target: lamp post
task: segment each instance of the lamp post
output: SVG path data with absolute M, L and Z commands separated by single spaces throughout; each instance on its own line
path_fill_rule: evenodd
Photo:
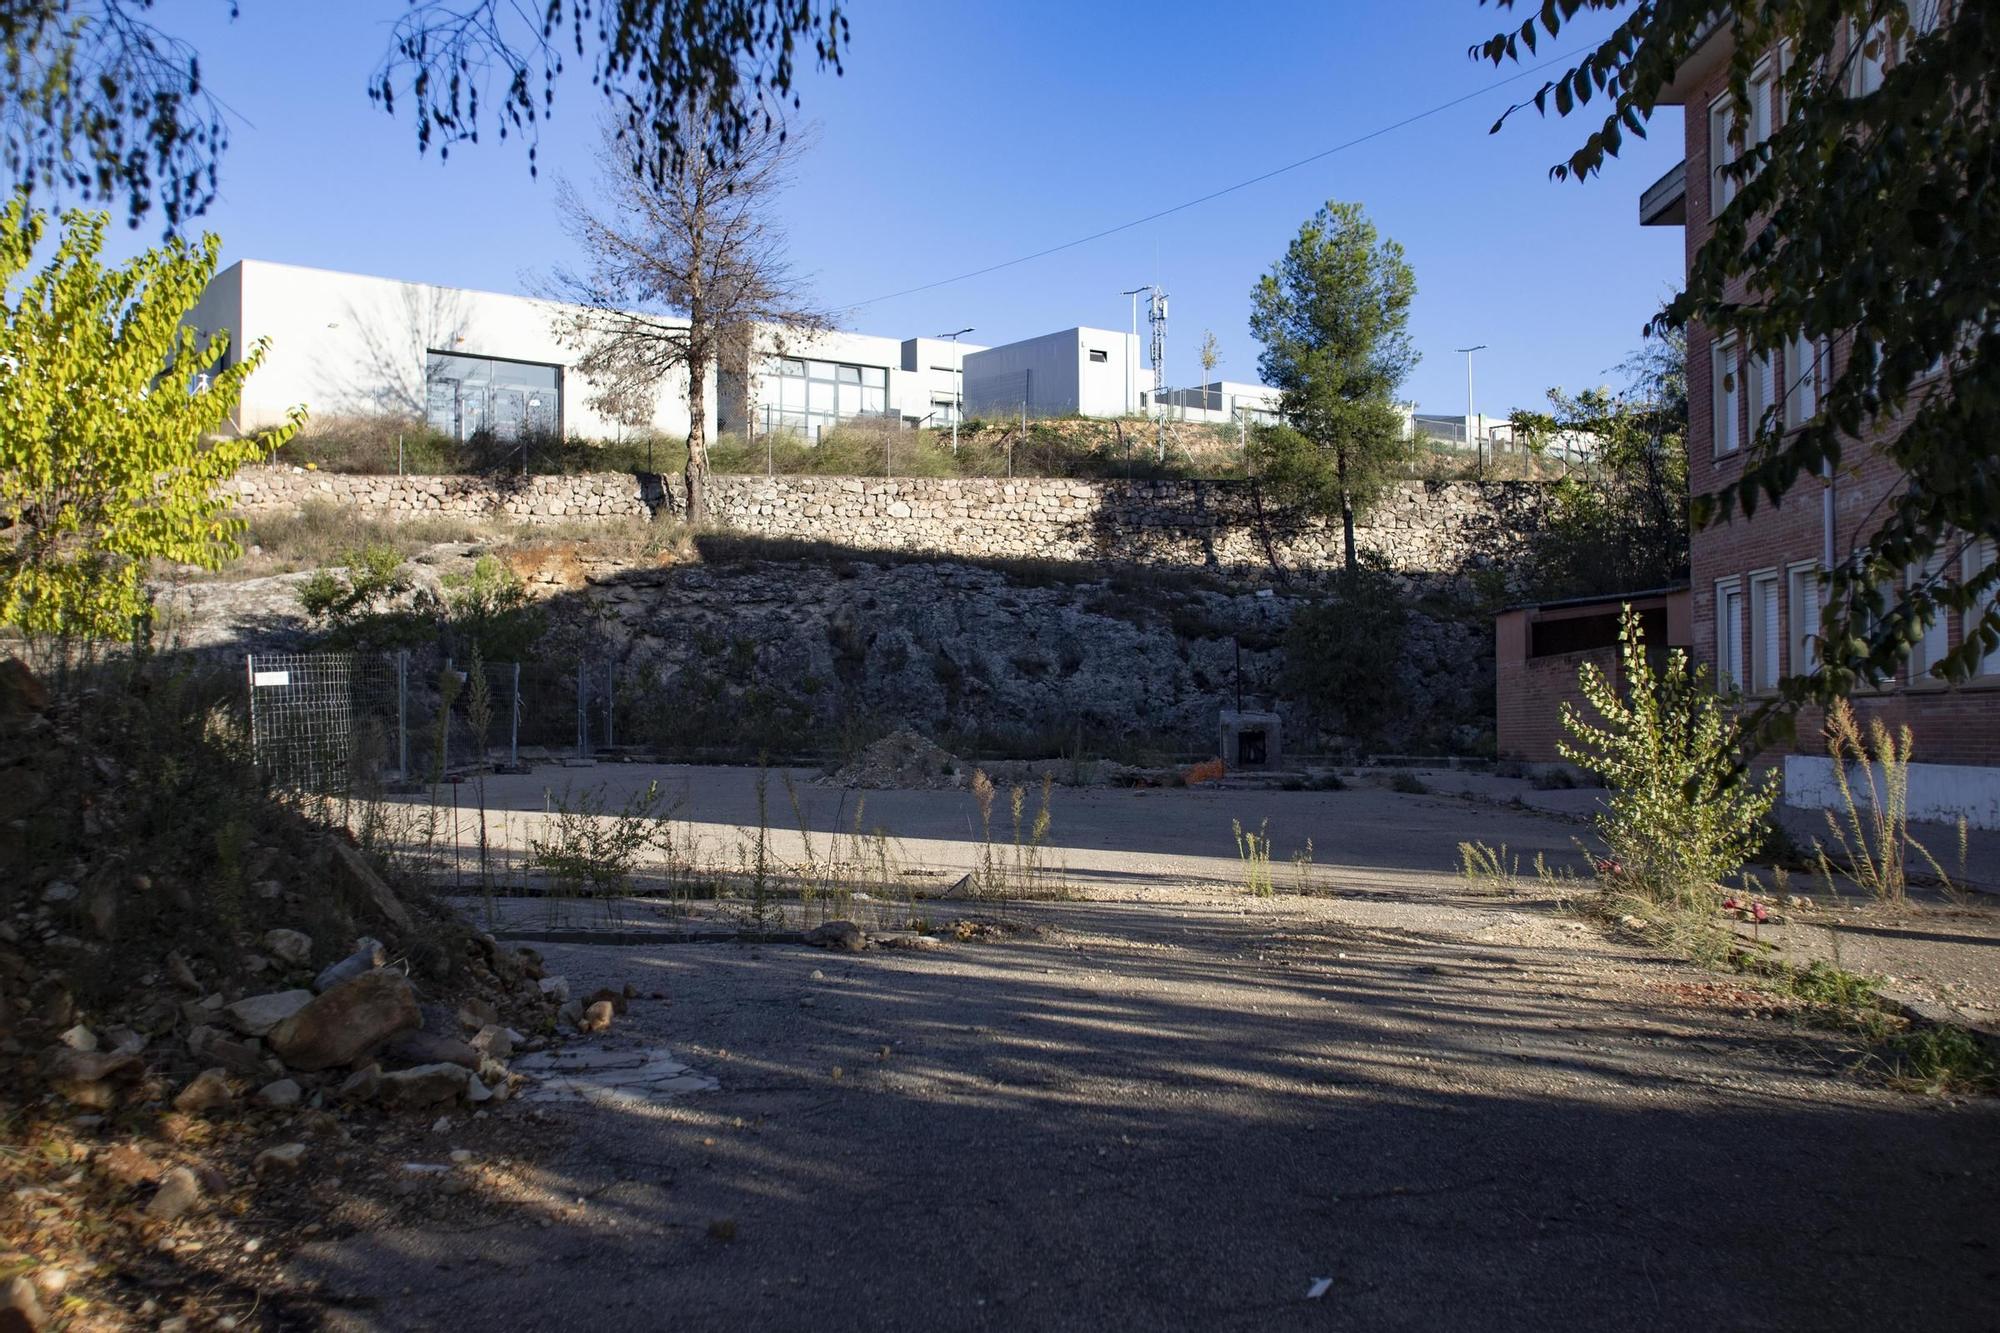
M 1131 299 L 1130 341 L 1126 349 L 1125 363 L 1126 377 L 1125 412 L 1128 416 L 1135 411 L 1133 392 L 1137 355 L 1136 312 L 1136 299 L 1138 295 L 1148 293 L 1151 289 L 1147 286 L 1120 292 Z
M 961 335 L 975 331 L 971 326 L 956 331 L 937 335 L 941 338 L 950 340 L 954 346 L 954 413 L 952 425 L 952 448 L 955 455 L 958 451 L 959 420 L 962 416 L 962 353 L 957 342 Z
M 1472 354 L 1477 351 L 1487 349 L 1487 344 L 1455 349 L 1466 356 L 1467 378 L 1467 404 L 1466 425 L 1468 436 L 1472 436 L 1475 429 L 1473 402 L 1473 371 Z M 1475 439 L 1476 470 L 1483 477 L 1483 439 Z

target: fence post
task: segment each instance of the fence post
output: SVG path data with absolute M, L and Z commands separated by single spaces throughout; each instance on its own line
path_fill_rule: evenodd
M 587 671 L 585 661 L 580 657 L 577 672 L 577 758 L 581 760 L 588 757 L 588 743 L 587 739 L 588 721 Z
M 396 668 L 398 749 L 399 780 L 406 782 L 410 780 L 410 768 L 407 702 L 408 698 L 407 683 L 409 653 L 406 649 L 398 651 Z
M 513 664 L 512 679 L 512 701 L 510 731 L 509 762 L 510 768 L 518 768 L 518 733 L 521 714 L 520 663 Z
M 614 711 L 615 707 L 615 663 L 606 662 L 606 686 L 604 706 L 606 723 L 605 728 L 607 749 L 615 747 Z

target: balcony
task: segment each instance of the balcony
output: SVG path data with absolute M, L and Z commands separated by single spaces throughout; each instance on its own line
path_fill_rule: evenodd
M 1645 226 L 1671 226 L 1684 225 L 1687 217 L 1686 164 L 1684 160 L 1673 167 L 1657 181 L 1643 192 L 1639 205 L 1640 223 Z

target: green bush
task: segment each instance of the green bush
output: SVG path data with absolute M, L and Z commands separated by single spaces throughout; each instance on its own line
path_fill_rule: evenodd
M 1765 836 L 1764 823 L 1777 791 L 1774 772 L 1754 780 L 1743 770 L 1743 737 L 1731 700 L 1713 692 L 1705 666 L 1690 666 L 1684 651 L 1673 650 L 1657 672 L 1648 658 L 1638 616 L 1628 605 L 1621 616 L 1621 683 L 1610 680 L 1593 662 L 1582 665 L 1579 684 L 1587 702 L 1604 720 L 1600 727 L 1566 703 L 1562 721 L 1571 738 L 1558 745 L 1562 757 L 1601 777 L 1609 789 L 1607 807 L 1595 823 L 1609 851 L 1606 875 L 1620 888 L 1656 901 L 1705 912 L 1713 907 L 1712 893 L 1720 879 L 1736 871 L 1755 854 Z

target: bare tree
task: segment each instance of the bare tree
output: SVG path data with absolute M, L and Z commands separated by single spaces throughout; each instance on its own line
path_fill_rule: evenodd
M 831 317 L 813 307 L 787 259 L 773 207 L 804 138 L 754 126 L 731 150 L 719 128 L 725 121 L 702 104 L 686 110 L 683 125 L 706 124 L 702 150 L 669 157 L 662 171 L 660 149 L 644 127 L 608 127 L 599 160 L 606 206 L 594 209 L 567 181 L 560 184 L 559 206 L 584 258 L 581 270 L 558 270 L 544 286 L 547 296 L 569 304 L 556 318 L 557 337 L 580 353 L 577 368 L 593 386 L 588 400 L 600 411 L 622 421 L 650 420 L 661 387 L 684 373 L 690 418 L 685 475 L 689 521 L 703 518 L 708 471 L 705 377 L 734 353 L 747 359 L 783 352 L 787 343 L 829 329 Z

